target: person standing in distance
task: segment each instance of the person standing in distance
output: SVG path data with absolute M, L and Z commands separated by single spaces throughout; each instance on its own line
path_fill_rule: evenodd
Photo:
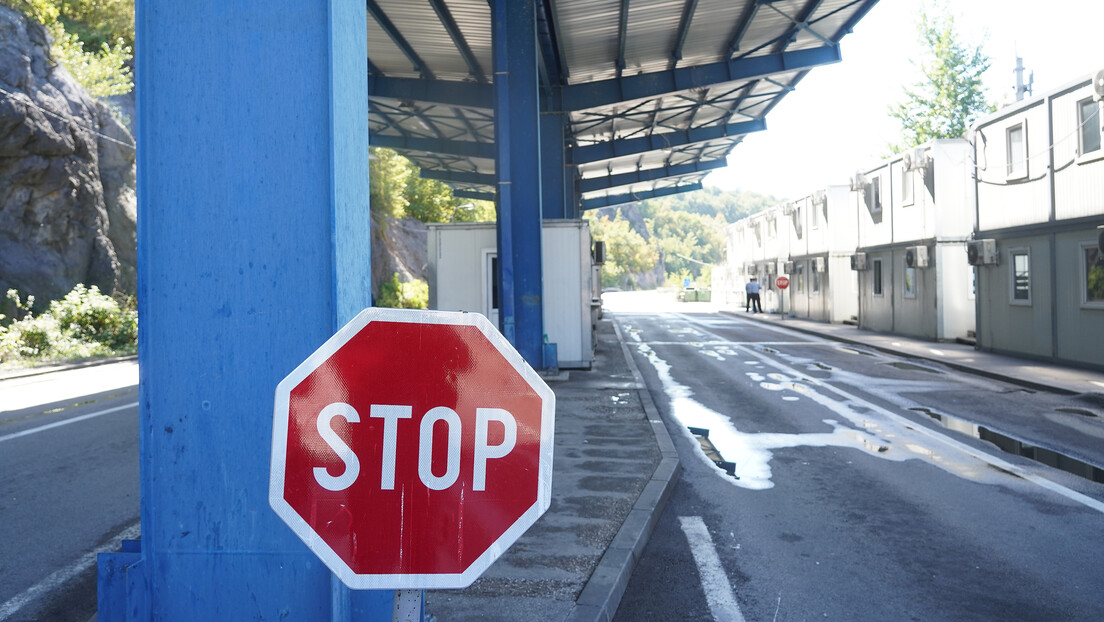
M 755 313 L 762 313 L 760 298 L 760 285 L 756 277 L 752 277 L 746 286 L 746 292 L 747 296 L 745 308 L 745 312 L 748 312 L 749 308 L 754 308 Z

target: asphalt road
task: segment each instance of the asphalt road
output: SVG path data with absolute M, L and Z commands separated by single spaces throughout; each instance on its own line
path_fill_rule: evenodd
M 132 361 L 26 378 L 0 381 L 0 602 L 0 621 L 87 621 L 96 611 L 95 552 L 117 549 L 121 537 L 137 538 L 139 514 L 137 364 Z
M 967 433 L 978 429 L 971 421 L 1054 412 L 1067 397 L 1049 395 L 778 329 L 724 314 L 616 313 L 682 458 L 684 472 L 621 602 L 616 620 L 1104 620 L 1104 486 L 1007 453 Z M 712 464 L 689 427 L 705 428 L 721 459 L 732 462 L 738 479 Z M 953 430 L 942 426 L 928 414 L 938 412 Z M 1084 437 L 1070 433 L 1071 445 Z

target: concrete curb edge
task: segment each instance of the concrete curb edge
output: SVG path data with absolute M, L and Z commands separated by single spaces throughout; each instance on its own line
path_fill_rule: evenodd
M 625 341 L 619 325 L 615 320 L 611 320 L 627 363 L 638 386 L 637 393 L 643 405 L 661 454 L 661 460 L 639 496 L 632 509 L 581 592 L 572 610 L 566 618 L 567 622 L 607 622 L 613 619 L 633 571 L 643 552 L 658 520 L 669 500 L 682 468 L 672 440 L 646 387 L 642 376 Z

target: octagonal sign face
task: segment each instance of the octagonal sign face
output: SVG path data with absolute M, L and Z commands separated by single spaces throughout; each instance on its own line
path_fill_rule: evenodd
M 371 308 L 360 313 L 278 385 L 275 402 L 269 497 L 272 508 L 348 587 L 358 589 L 463 588 L 472 582 L 543 514 L 550 504 L 555 395 L 489 321 L 480 314 Z

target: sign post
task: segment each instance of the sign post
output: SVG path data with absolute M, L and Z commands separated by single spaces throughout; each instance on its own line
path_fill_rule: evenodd
M 785 317 L 784 312 L 784 294 L 790 282 L 787 276 L 780 276 L 776 278 L 776 285 L 780 290 L 779 299 L 780 319 L 784 320 Z
M 269 491 L 270 505 L 303 542 L 351 589 L 396 589 L 396 608 L 404 590 L 464 588 L 473 582 L 527 530 L 550 505 L 555 399 L 553 392 L 484 316 L 477 314 L 371 308 L 361 312 L 279 383 L 276 391 Z

